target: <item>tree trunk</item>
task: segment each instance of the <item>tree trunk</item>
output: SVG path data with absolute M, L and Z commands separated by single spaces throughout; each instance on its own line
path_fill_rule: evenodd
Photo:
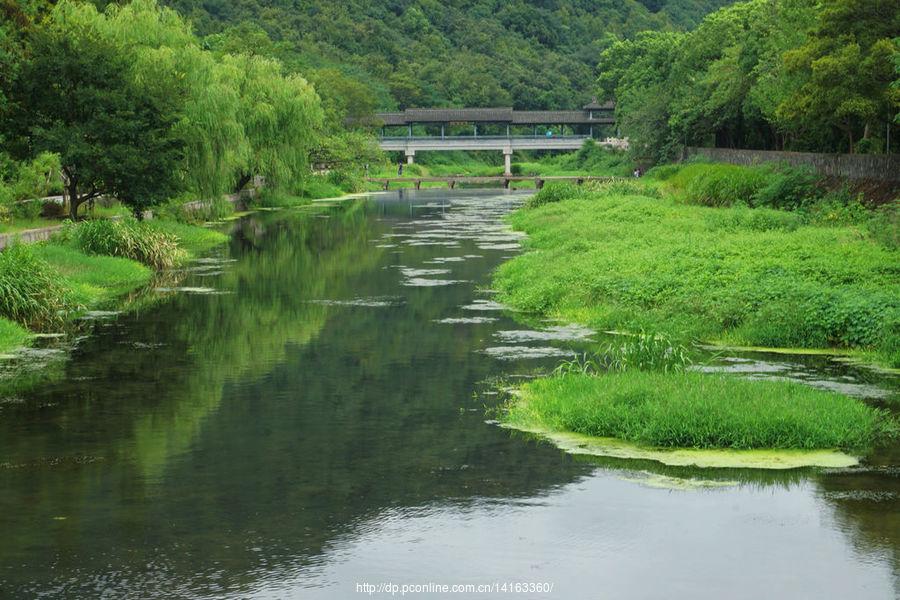
M 242 175 L 239 179 L 237 183 L 234 192 L 238 193 L 249 183 L 253 176 L 250 172 Z
M 77 220 L 77 212 L 81 202 L 78 196 L 77 187 L 77 181 L 72 178 L 70 178 L 67 187 L 69 199 L 70 218 L 73 222 Z

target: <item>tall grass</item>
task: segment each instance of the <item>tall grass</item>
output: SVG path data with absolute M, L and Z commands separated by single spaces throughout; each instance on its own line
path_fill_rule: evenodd
M 750 381 L 722 375 L 625 371 L 600 377 L 578 374 L 571 374 L 535 380 L 524 385 L 520 394 L 507 405 L 503 419 L 516 426 L 573 432 L 600 437 L 612 437 L 646 446 L 691 448 L 770 449 L 826 449 L 863 450 L 883 439 L 897 434 L 897 424 L 886 412 L 871 408 L 860 401 L 834 393 L 816 390 L 798 383 L 769 381 Z
M 554 370 L 554 374 L 559 375 L 574 373 L 589 375 L 596 375 L 609 372 L 621 372 L 629 370 L 637 370 L 669 372 L 683 372 L 692 362 L 688 348 L 671 340 L 668 336 L 657 334 L 642 334 L 634 336 L 624 336 L 618 343 L 608 344 L 600 351 L 590 355 L 586 353 L 569 361 L 564 361 Z
M 185 252 L 178 247 L 176 238 L 149 225 L 129 218 L 118 220 L 101 219 L 84 221 L 76 224 L 68 223 L 56 239 L 59 243 L 70 244 L 86 254 L 114 256 L 132 259 L 156 269 L 164 269 L 173 267 L 185 258 Z
M 72 292 L 60 279 L 59 275 L 48 263 L 37 256 L 31 248 L 20 244 L 15 244 L 0 253 L 0 316 L 34 329 L 44 329 L 58 325 L 63 322 L 67 314 L 78 308 Z
M 663 167 L 652 170 L 648 175 L 663 180 L 687 202 L 709 206 L 731 206 L 739 203 L 754 207 L 766 207 L 793 210 L 815 201 L 822 195 L 816 176 L 811 170 L 773 163 L 754 166 L 742 166 L 727 164 L 690 163 L 677 167 Z

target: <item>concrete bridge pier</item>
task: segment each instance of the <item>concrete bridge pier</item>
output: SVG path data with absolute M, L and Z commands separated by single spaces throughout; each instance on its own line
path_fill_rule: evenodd
M 504 176 L 511 176 L 511 165 L 512 151 L 511 147 L 503 148 L 504 160 Z
M 414 163 L 415 150 L 409 149 L 408 148 L 405 152 L 406 157 L 406 161 L 408 165 L 413 165 Z

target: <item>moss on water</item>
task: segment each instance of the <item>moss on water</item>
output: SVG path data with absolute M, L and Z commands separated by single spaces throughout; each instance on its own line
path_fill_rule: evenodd
M 650 460 L 669 466 L 709 468 L 760 469 L 790 469 L 808 467 L 835 468 L 846 468 L 859 464 L 857 457 L 835 450 L 741 450 L 719 449 L 664 449 L 644 447 L 612 438 L 604 438 L 538 428 L 529 428 L 513 425 L 504 426 L 535 434 L 553 443 L 562 450 L 574 454 L 636 460 Z M 686 484 L 679 487 L 707 487 L 731 485 L 731 482 L 717 481 L 708 485 Z M 643 481 L 638 482 L 655 487 L 674 487 L 670 481 L 668 486 L 662 479 L 649 482 Z

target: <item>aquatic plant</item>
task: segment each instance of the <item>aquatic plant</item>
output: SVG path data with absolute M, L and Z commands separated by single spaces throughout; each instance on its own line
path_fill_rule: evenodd
M 522 428 L 572 432 L 597 437 L 610 437 L 648 446 L 674 448 L 791 449 L 826 449 L 863 450 L 884 439 L 897 435 L 897 424 L 887 412 L 869 407 L 861 401 L 835 393 L 816 390 L 798 383 L 779 381 L 753 381 L 725 375 L 714 375 L 688 372 L 672 373 L 627 370 L 597 377 L 580 374 L 567 374 L 535 380 L 523 385 L 505 407 L 502 418 L 509 425 Z
M 637 370 L 671 372 L 682 372 L 692 364 L 687 347 L 672 340 L 665 334 L 643 334 L 632 336 L 623 336 L 622 342 L 608 344 L 601 350 L 591 354 L 585 353 L 577 355 L 573 359 L 561 362 L 554 370 L 555 375 L 573 374 L 596 375 L 608 372 L 621 372 L 629 370 Z

